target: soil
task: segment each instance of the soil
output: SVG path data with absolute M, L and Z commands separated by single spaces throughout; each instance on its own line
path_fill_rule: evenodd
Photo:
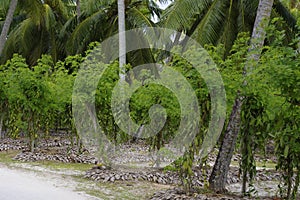
M 188 195 L 180 188 L 181 183 L 179 175 L 176 171 L 166 171 L 154 166 L 152 158 L 146 145 L 142 143 L 126 144 L 122 145 L 122 155 L 114 158 L 115 164 L 113 169 L 103 165 L 101 161 L 94 156 L 93 150 L 87 149 L 81 149 L 81 151 L 75 146 L 73 146 L 71 141 L 65 137 L 54 137 L 43 140 L 40 140 L 37 147 L 34 152 L 29 152 L 26 144 L 26 140 L 18 139 L 19 140 L 5 139 L 0 140 L 0 152 L 6 152 L 14 150 L 20 152 L 13 158 L 19 162 L 14 162 L 14 167 L 39 171 L 43 173 L 58 176 L 69 177 L 73 178 L 76 177 L 88 182 L 91 185 L 83 189 L 89 193 L 97 196 L 101 199 L 201 199 L 214 199 L 218 200 L 225 199 L 252 199 L 240 196 L 241 182 L 238 169 L 236 165 L 240 159 L 239 155 L 235 154 L 228 178 L 228 189 L 232 193 L 225 195 L 215 195 L 204 189 L 213 164 L 216 156 L 216 152 L 212 153 L 204 170 L 197 166 L 194 167 L 193 186 L 195 190 Z M 256 190 L 254 194 L 253 199 L 275 199 L 278 191 L 278 181 L 281 175 L 273 167 L 269 168 L 259 168 L 254 185 Z M 34 165 L 31 163 L 44 160 L 53 162 L 70 163 L 83 163 L 92 164 L 93 168 L 85 172 L 73 170 L 50 170 L 47 168 Z M 266 162 L 274 163 L 277 160 L 271 155 Z M 257 162 L 264 161 L 265 158 L 257 156 Z M 61 177 L 57 179 L 61 181 Z

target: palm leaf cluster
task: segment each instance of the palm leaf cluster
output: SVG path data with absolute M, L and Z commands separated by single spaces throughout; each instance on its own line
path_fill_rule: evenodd
M 5 47 L 3 55 L 1 59 L 4 62 L 12 57 L 14 53 L 18 53 L 25 57 L 27 61 L 30 65 L 34 65 L 42 54 L 50 54 L 55 62 L 64 58 L 68 55 L 83 53 L 87 50 L 89 43 L 96 41 L 102 41 L 114 34 L 118 33 L 118 13 L 116 0 L 102 0 L 104 1 L 92 0 L 82 1 L 80 5 L 80 15 L 78 16 L 76 12 L 76 1 L 66 0 L 30 0 L 19 3 Z M 155 26 L 151 19 L 153 15 L 161 16 L 161 10 L 154 1 L 149 0 L 145 1 L 129 0 L 125 0 L 126 22 L 126 29 L 149 26 Z M 152 55 L 148 52 L 144 52 L 142 56 L 148 61 L 152 61 Z M 0 10 L 1 21 L 0 26 L 4 20 L 6 9 Z M 7 8 L 10 1 L 6 0 L 2 2 L 3 8 Z
M 58 60 L 61 52 L 61 48 L 60 42 L 58 37 L 59 31 L 59 27 L 62 27 L 68 18 L 68 14 L 65 5 L 62 1 L 58 0 L 47 0 L 43 1 L 35 0 L 29 0 L 27 1 L 20 1 L 18 5 L 18 10 L 16 18 L 23 18 L 20 22 L 14 26 L 9 35 L 7 40 L 2 59 L 6 60 L 11 58 L 14 53 L 18 53 L 22 55 L 26 58 L 28 63 L 32 65 L 40 58 L 42 54 L 50 54 L 56 62 Z
M 252 32 L 258 5 L 258 0 L 203 0 L 199 1 L 191 0 L 178 0 L 173 2 L 171 6 L 167 9 L 162 18 L 160 25 L 169 28 L 175 29 L 179 31 L 182 31 L 187 35 L 197 40 L 201 45 L 210 44 L 216 45 L 221 43 L 224 44 L 224 56 L 228 55 L 235 40 L 239 32 Z M 296 21 L 287 8 L 278 0 L 276 0 L 273 7 L 272 17 L 282 17 L 290 27 L 282 27 L 291 35 L 295 29 Z
M 13 53 L 18 53 L 25 57 L 29 65 L 34 65 L 42 54 L 50 54 L 55 62 L 59 60 L 63 60 L 67 55 L 82 54 L 86 51 L 90 43 L 96 41 L 100 42 L 113 35 L 118 33 L 118 19 L 117 0 L 87 0 L 83 1 L 75 0 L 29 0 L 25 1 L 19 1 L 1 59 L 2 63 L 13 57 Z M 224 58 L 230 54 L 230 50 L 239 32 L 251 32 L 253 27 L 258 4 L 258 0 L 147 0 L 125 0 L 126 26 L 127 30 L 139 27 L 149 27 L 158 26 L 173 29 L 192 37 L 198 41 L 201 45 L 210 44 L 223 44 L 224 48 Z M 282 16 L 287 23 L 287 25 L 277 27 L 286 31 L 286 43 L 290 42 L 297 31 L 295 18 L 285 6 L 279 0 L 275 0 L 273 8 L 272 17 Z M 143 50 L 138 52 L 134 52 L 129 55 L 127 60 L 134 65 L 150 62 L 154 59 L 150 50 Z M 2 0 L 0 3 L 0 27 L 2 28 L 9 5 L 10 0 Z M 158 1 L 162 4 L 170 3 L 166 10 L 162 10 L 158 5 Z M 184 43 L 179 34 L 173 45 L 179 42 Z M 153 22 L 153 17 L 159 18 L 158 22 Z

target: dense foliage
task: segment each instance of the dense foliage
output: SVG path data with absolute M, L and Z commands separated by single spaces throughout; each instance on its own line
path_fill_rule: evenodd
M 243 4 L 238 1 L 234 4 L 226 1 L 176 1 L 164 12 L 157 7 L 154 1 L 126 1 L 127 28 L 164 25 L 185 32 L 204 44 L 206 49 L 215 62 L 222 76 L 225 85 L 227 102 L 227 123 L 238 90 L 245 98 L 241 113 L 241 130 L 235 150 L 241 154 L 240 171 L 243 182 L 243 194 L 251 194 L 256 191 L 253 185 L 257 166 L 255 155 L 267 155 L 269 145 L 275 144 L 274 154 L 278 161 L 276 168 L 282 175 L 279 185 L 280 196 L 289 199 L 296 199 L 300 180 L 300 76 L 299 35 L 295 20 L 299 15 L 299 3 L 284 1 L 283 4 L 291 6 L 290 11 L 277 0 L 272 15 L 272 20 L 267 29 L 266 41 L 258 63 L 253 63 L 254 67 L 247 76 L 243 75 L 249 47 L 250 35 L 255 14 L 250 8 L 255 7 L 258 1 L 247 1 Z M 89 54 L 98 43 L 117 32 L 117 10 L 116 1 L 87 1 L 82 4 L 81 16 L 76 15 L 76 6 L 73 1 L 57 1 L 35 1 L 32 5 L 22 2 L 16 10 L 4 52 L 1 56 L 0 75 L 0 137 L 27 137 L 29 148 L 33 151 L 39 139 L 47 137 L 51 131 L 65 130 L 72 139 L 77 137 L 77 143 L 81 144 L 72 117 L 72 97 L 74 81 L 80 68 L 89 63 L 96 67 L 102 64 L 94 60 L 89 60 Z M 174 167 L 180 172 L 183 184 L 187 190 L 192 189 L 191 180 L 193 164 L 205 165 L 206 158 L 196 163 L 194 156 L 198 154 L 209 125 L 211 104 L 210 94 L 202 77 L 188 62 L 177 54 L 168 55 L 156 51 L 145 50 L 129 53 L 127 70 L 144 63 L 158 62 L 179 72 L 189 83 L 197 96 L 201 114 L 200 121 L 201 126 L 192 144 L 184 155 L 168 168 Z M 144 140 L 150 148 L 158 150 L 173 138 L 180 123 L 180 103 L 174 94 L 168 88 L 152 83 L 153 75 L 145 69 L 138 77 L 143 80 L 142 86 L 130 97 L 130 115 L 133 121 L 141 126 L 149 123 L 150 119 L 148 112 L 152 105 L 159 104 L 165 108 L 167 115 L 165 126 L 157 135 Z M 116 143 L 137 139 L 133 136 L 126 134 L 118 127 L 111 109 L 112 92 L 119 79 L 119 61 L 112 61 L 108 66 L 98 83 L 95 99 L 97 121 L 108 138 Z M 1 3 L 5 9 L 0 8 L 0 26 L 2 26 L 9 4 L 6 0 Z M 154 13 L 162 19 L 156 24 L 150 20 Z M 238 16 L 245 17 L 244 15 L 250 16 L 248 21 L 241 25 Z M 178 5 L 184 6 L 185 15 L 178 13 Z M 198 59 L 199 54 L 195 50 L 188 53 Z M 179 43 L 180 36 L 176 36 L 174 43 Z M 241 11 L 236 17 L 232 12 L 237 10 Z M 86 102 L 92 101 L 86 93 Z M 247 13 L 241 12 L 248 6 Z M 205 33 L 200 32 L 208 26 Z M 216 30 L 222 30 L 218 35 Z M 230 23 L 235 16 L 234 23 Z M 164 61 L 161 57 L 168 57 Z M 237 25 L 239 29 L 233 30 Z M 130 84 L 130 80 L 125 80 Z

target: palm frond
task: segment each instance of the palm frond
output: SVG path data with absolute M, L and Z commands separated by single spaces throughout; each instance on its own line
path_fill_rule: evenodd
M 24 14 L 20 14 L 15 16 L 14 15 L 13 20 L 10 26 L 10 30 L 12 30 L 19 24 L 24 20 L 26 19 L 26 15 Z M 0 19 L 0 29 L 1 31 L 4 24 L 4 21 L 1 21 Z
M 56 17 L 57 21 L 63 21 L 61 22 L 65 23 L 69 17 L 69 13 L 67 7 L 63 1 L 61 0 L 44 0 L 44 4 L 50 5 L 48 6 L 51 7 L 52 11 Z
M 240 14 L 243 14 L 243 16 L 239 16 L 244 18 L 244 23 L 242 27 L 240 23 L 239 26 L 239 30 L 245 32 L 252 32 L 256 16 L 256 13 L 258 5 L 259 0 L 242 0 L 241 5 L 244 9 L 244 12 Z
M 63 26 L 60 31 L 60 37 L 63 38 L 63 37 L 68 38 L 69 36 L 74 30 L 78 24 L 77 20 L 77 16 L 74 16 L 70 18 L 63 24 Z M 82 13 L 80 19 L 81 17 L 81 20 L 85 19 L 85 17 L 83 18 L 84 13 Z
M 71 0 L 63 0 L 68 12 L 68 16 L 69 16 L 71 17 L 76 15 L 77 14 L 76 11 L 76 5 L 75 1 Z
M 274 8 L 277 13 L 285 20 L 290 27 L 291 29 L 296 30 L 297 30 L 296 24 L 297 26 L 297 21 L 296 19 L 291 13 L 288 8 L 285 7 L 279 0 L 275 0 L 274 3 Z
M 7 40 L 5 46 L 3 53 L 3 59 L 6 60 L 10 59 L 13 55 L 14 53 L 18 53 L 22 55 L 23 57 L 28 58 L 29 58 L 29 54 L 32 54 L 32 50 L 36 43 L 39 39 L 36 28 L 35 23 L 30 19 L 26 19 L 19 24 L 9 35 Z
M 256 13 L 258 5 L 259 0 L 240 0 L 239 3 L 239 11 L 238 24 L 238 28 L 239 32 L 251 32 L 253 28 L 254 22 L 256 17 Z
M 22 10 L 24 10 L 27 15 L 28 18 L 31 18 L 34 23 L 38 26 L 42 26 L 43 22 L 43 18 L 44 10 L 43 2 L 39 0 L 28 0 L 24 1 L 19 1 L 19 4 Z
M 216 44 L 219 40 L 222 34 L 223 26 L 226 20 L 226 15 L 228 11 L 228 8 L 229 4 L 228 0 L 224 1 L 225 0 L 215 0 L 201 21 L 197 29 L 195 34 L 197 34 L 195 37 L 198 42 L 202 45 L 207 44 Z
M 108 6 L 112 4 L 117 2 L 114 0 L 100 0 L 102 1 L 96 0 L 86 0 L 81 2 L 81 7 L 82 11 L 88 14 L 88 15 L 92 15 L 94 13 L 98 12 L 99 10 L 103 10 L 105 8 L 110 7 Z
M 45 11 L 44 18 L 44 23 L 47 31 L 49 31 L 51 28 L 56 26 L 57 25 L 56 21 L 55 16 L 52 9 L 48 4 L 44 4 Z
M 226 22 L 224 28 L 223 38 L 222 39 L 224 44 L 224 48 L 225 52 L 224 53 L 223 58 L 225 58 L 228 56 L 234 42 L 237 36 L 238 32 L 238 19 L 237 21 L 239 13 L 238 10 L 238 2 L 233 0 L 230 0 L 230 4 L 229 9 L 227 16 Z
M 129 20 L 132 25 L 134 25 L 130 28 L 137 27 L 151 27 L 155 25 L 148 17 L 143 14 L 140 10 L 135 7 L 134 7 L 130 9 L 127 14 L 128 22 Z
M 200 1 L 190 0 L 177 0 L 168 8 L 162 16 L 163 20 L 161 24 L 164 27 L 169 28 L 177 30 L 184 30 L 188 29 L 194 16 L 201 13 L 209 8 L 212 2 L 212 0 L 204 0 Z
M 9 0 L 1 0 L 0 3 L 0 21 L 4 20 L 6 18 L 7 12 L 9 8 L 10 2 Z
M 103 39 L 103 35 L 105 28 L 109 27 L 107 24 L 107 15 L 101 10 L 88 17 L 79 24 L 75 29 L 71 35 L 67 43 L 67 48 L 68 54 L 82 53 L 85 50 L 89 43 L 93 41 L 99 41 L 102 37 Z

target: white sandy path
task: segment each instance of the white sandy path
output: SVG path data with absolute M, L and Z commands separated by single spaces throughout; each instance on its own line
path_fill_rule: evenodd
M 78 192 L 72 191 L 71 187 L 75 187 L 69 181 L 65 182 L 56 178 L 51 177 L 44 174 L 38 174 L 18 169 L 11 169 L 0 165 L 0 200 L 88 200 L 97 199 Z M 60 182 L 64 182 L 63 187 Z

